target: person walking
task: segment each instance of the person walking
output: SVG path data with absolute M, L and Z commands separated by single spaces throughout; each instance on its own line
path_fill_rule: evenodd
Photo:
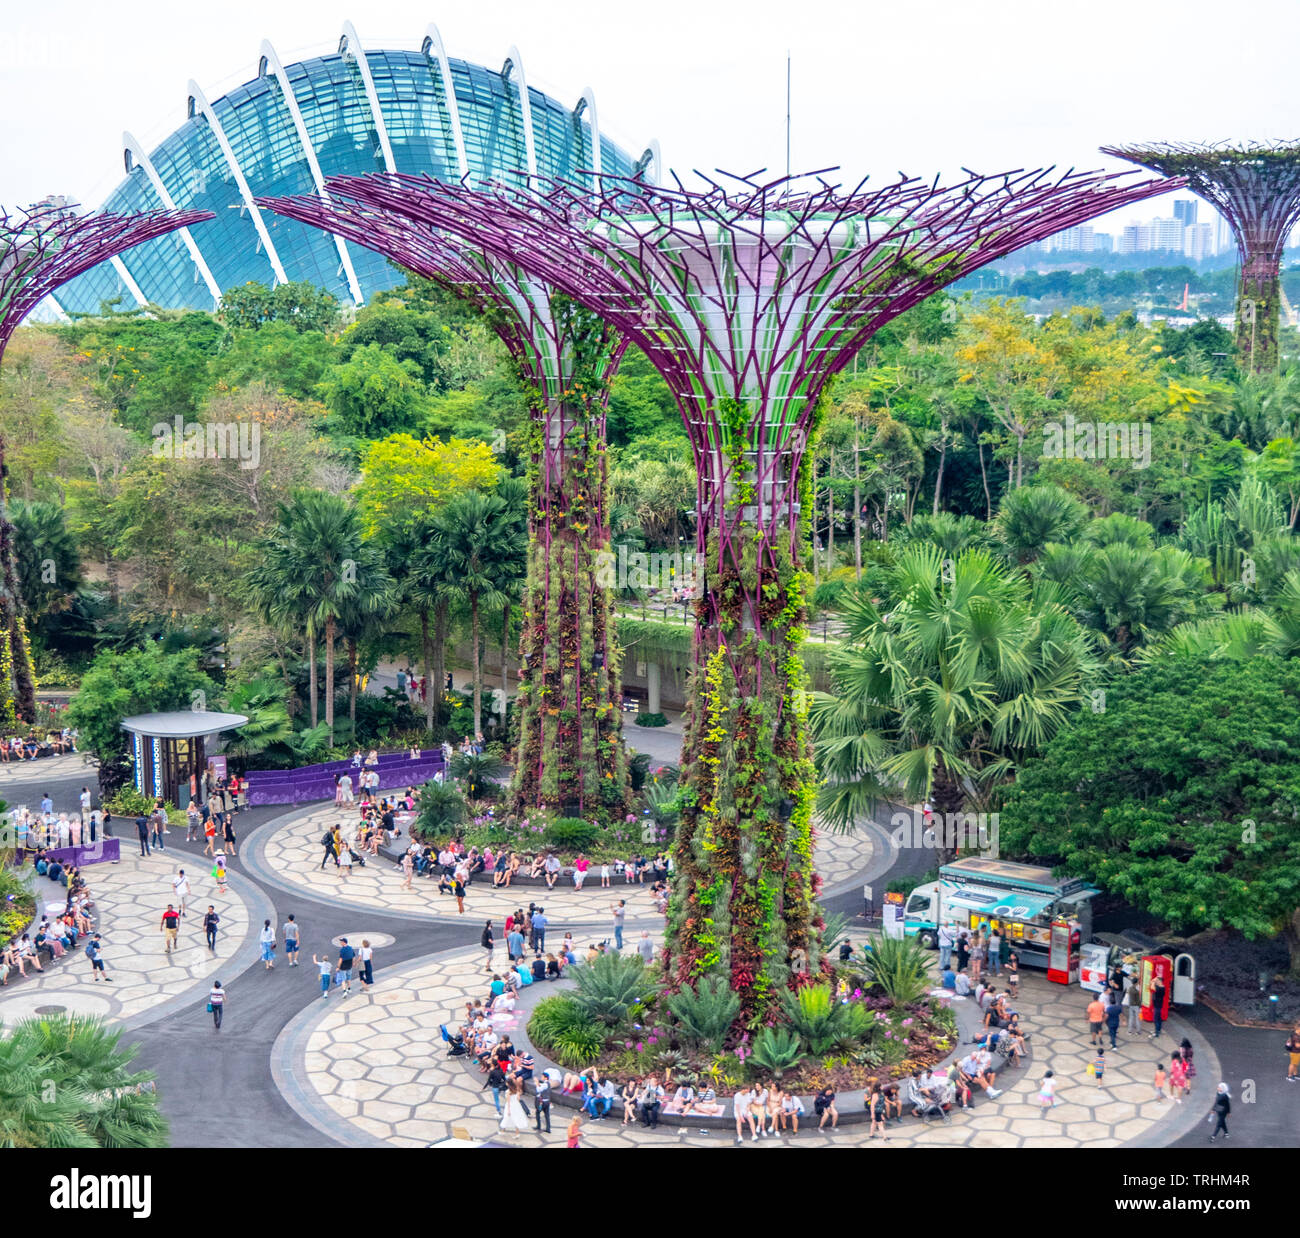
M 150 854 L 149 831 L 148 819 L 141 813 L 135 820 L 140 847 L 140 855 L 147 858 Z
M 180 914 L 173 904 L 169 903 L 161 918 L 161 928 L 165 938 L 165 953 L 169 955 L 178 944 L 178 932 L 180 921 Z
M 1140 990 L 1136 978 L 1129 977 L 1124 987 L 1121 1005 L 1127 1012 L 1126 1030 L 1131 1033 L 1136 1034 L 1140 1032 Z
M 288 966 L 296 968 L 299 964 L 298 958 L 299 950 L 299 928 L 293 914 L 289 914 L 283 928 L 285 943 L 285 955 Z
M 158 850 L 165 850 L 164 836 L 166 832 L 166 811 L 160 798 L 156 803 L 149 816 L 150 834 L 151 845 Z
M 338 861 L 336 843 L 337 826 L 326 830 L 321 840 L 324 851 L 319 869 L 324 869 L 327 863 L 332 859 L 337 867 Z
M 80 815 L 83 825 L 89 823 L 91 813 L 92 797 L 88 787 L 83 785 L 79 797 Z
M 275 946 L 275 932 L 270 919 L 265 919 L 259 938 L 262 960 L 265 966 L 264 970 L 271 970 L 274 965 L 273 961 Z
M 1090 1044 L 1097 1046 L 1102 1043 L 1102 1031 L 1105 1020 L 1105 1008 L 1096 994 L 1086 1007 L 1086 1016 L 1089 1024 L 1090 1034 Z
M 322 958 L 313 953 L 313 963 L 318 966 L 320 979 L 321 999 L 327 999 L 331 981 L 332 965 L 328 957 Z
M 485 971 L 492 972 L 492 960 L 494 948 L 494 937 L 492 921 L 488 919 L 481 934 L 480 943 L 487 953 Z
M 1284 1045 L 1289 1058 L 1288 1071 L 1286 1077 L 1288 1082 L 1296 1082 L 1300 1077 L 1300 1026 L 1297 1025 Z
M 414 870 L 414 861 L 409 850 L 403 854 L 402 863 L 402 870 L 404 874 L 404 879 L 402 883 L 402 888 L 409 889 L 411 887 Z
M 233 824 L 234 814 L 233 801 L 228 791 L 223 793 L 223 800 L 226 806 L 223 823 L 223 836 L 225 845 L 231 856 L 237 858 L 236 844 L 237 840 Z
M 214 979 L 208 1000 L 208 1011 L 213 1015 L 214 1031 L 219 1031 L 222 1025 L 224 1006 L 224 991 L 219 980 Z
M 1211 1117 L 1215 1119 L 1215 1126 L 1209 1138 L 1209 1142 L 1215 1142 L 1221 1132 L 1225 1139 L 1230 1137 L 1227 1125 L 1227 1118 L 1231 1111 L 1230 1091 L 1227 1082 L 1221 1082 L 1218 1086 L 1217 1092 L 1211 1113 Z
M 620 899 L 617 904 L 611 904 L 611 910 L 613 917 L 613 927 L 616 949 L 621 952 L 623 948 L 623 934 L 626 915 L 626 903 L 624 899 Z
M 101 935 L 95 932 L 86 947 L 85 953 L 92 966 L 92 977 L 95 982 L 102 980 L 111 984 L 111 978 L 106 977 L 102 948 Z
M 499 1059 L 493 1058 L 493 1064 L 488 1073 L 484 1086 L 492 1088 L 494 1104 L 498 1115 L 502 1115 L 501 1092 L 507 1085 L 507 1077 Z
M 201 818 L 200 808 L 197 799 L 191 797 L 188 803 L 186 811 L 187 828 L 186 843 L 197 841 Z
M 355 955 L 355 950 L 349 945 L 347 937 L 342 937 L 340 941 L 337 969 L 342 975 L 343 997 L 350 995 L 350 986 Z
M 465 883 L 458 870 L 452 879 L 452 891 L 457 904 L 458 914 L 464 914 Z
M 532 914 L 532 934 L 534 941 L 534 951 L 539 954 L 545 953 L 545 934 L 549 922 L 544 913 L 544 907 L 538 906 Z
M 216 826 L 206 805 L 203 810 L 203 828 L 205 840 L 204 855 L 214 856 L 214 846 L 216 834 Z
M 220 916 L 216 913 L 213 905 L 209 905 L 203 923 L 208 950 L 214 953 L 220 920 Z
M 345 880 L 349 878 L 352 868 L 352 855 L 350 843 L 346 841 L 341 841 L 337 861 L 341 878 Z
M 648 930 L 643 930 L 636 948 L 644 963 L 647 967 L 653 964 L 655 949 Z
M 173 880 L 174 893 L 182 916 L 186 915 L 186 902 L 190 892 L 190 885 L 184 869 L 179 869 Z
M 364 990 L 369 996 L 369 1000 L 373 1003 L 373 948 L 368 939 L 363 939 L 360 947 L 359 958 L 361 966 L 360 973 L 360 980 Z
M 1117 1048 L 1117 1038 L 1122 1012 L 1121 1000 L 1117 995 L 1112 993 L 1110 1002 L 1105 1011 L 1105 1018 L 1111 1049 Z

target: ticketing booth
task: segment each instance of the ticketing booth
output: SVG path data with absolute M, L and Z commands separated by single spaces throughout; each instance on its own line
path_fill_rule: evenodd
M 201 775 L 207 764 L 206 747 L 220 732 L 244 725 L 249 719 L 243 715 L 191 710 L 169 712 L 134 716 L 123 720 L 122 728 L 130 734 L 136 789 L 143 794 L 164 800 L 179 807 L 187 806 L 190 794 L 191 776 Z

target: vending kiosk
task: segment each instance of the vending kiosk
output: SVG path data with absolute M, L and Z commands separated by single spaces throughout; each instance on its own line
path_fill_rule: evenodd
M 1164 987 L 1162 1007 L 1160 1015 L 1162 1021 L 1167 1020 L 1172 994 L 1173 965 L 1171 959 L 1164 955 L 1148 955 L 1142 957 L 1140 968 L 1140 996 L 1141 1000 L 1140 1017 L 1144 1022 L 1154 1022 L 1154 992 L 1158 978 Z
M 1080 951 L 1082 936 L 1081 925 L 1076 919 L 1058 918 L 1051 923 L 1050 930 L 1047 969 L 1047 976 L 1050 981 L 1061 984 L 1072 984 L 1080 978 Z

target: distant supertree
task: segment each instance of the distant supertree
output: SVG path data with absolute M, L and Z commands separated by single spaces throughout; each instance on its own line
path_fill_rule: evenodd
M 812 844 L 814 788 L 802 667 L 810 488 L 808 447 L 827 383 L 881 326 L 947 284 L 1035 239 L 1167 189 L 1168 183 L 1119 184 L 1110 176 L 1030 172 L 987 178 L 973 175 L 946 189 L 904 177 L 878 190 L 861 184 L 847 194 L 823 179 L 763 183 L 752 177 L 707 181 L 703 190 L 655 189 L 621 178 L 602 178 L 598 186 L 550 182 L 476 190 L 419 178 L 376 178 L 375 202 L 451 232 L 524 268 L 600 314 L 641 347 L 670 384 L 693 444 L 698 471 L 697 546 L 705 566 L 683 756 L 681 806 L 666 956 L 667 977 L 676 985 L 719 974 L 742 996 L 737 1028 L 768 1016 L 783 991 L 822 968 Z
M 609 323 L 516 266 L 376 203 L 381 183 L 362 177 L 330 179 L 327 198 L 312 195 L 261 200 L 261 205 L 374 250 L 475 306 L 509 351 L 529 402 L 529 542 L 510 810 L 517 818 L 543 807 L 564 815 L 622 819 L 629 806 L 628 770 L 621 732 L 619 656 L 609 611 L 606 569 L 610 561 L 605 422 L 609 385 L 626 345 Z
M 57 287 L 121 252 L 176 229 L 211 218 L 209 211 L 157 211 L 128 216 L 109 214 L 79 214 L 62 202 L 45 202 L 11 213 L 0 210 L 0 358 L 15 330 L 35 307 Z M 23 603 L 18 590 L 14 561 L 13 530 L 7 511 L 7 474 L 3 442 L 0 438 L 0 634 L 0 708 L 30 723 L 35 717 L 35 693 L 22 616 Z
M 1278 323 L 1282 290 L 1280 270 L 1284 247 L 1300 215 L 1300 142 L 1276 143 L 1212 144 L 1165 143 L 1103 147 L 1103 152 L 1184 180 L 1188 187 L 1211 203 L 1228 222 L 1238 245 L 1240 267 L 1236 310 L 1235 341 L 1242 367 L 1258 374 L 1273 371 L 1278 367 Z

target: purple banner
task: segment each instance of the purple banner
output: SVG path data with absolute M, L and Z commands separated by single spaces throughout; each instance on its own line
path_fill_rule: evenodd
M 360 797 L 355 778 L 362 770 L 375 769 L 379 775 L 379 790 L 388 790 L 427 782 L 445 766 L 441 749 L 422 751 L 419 759 L 411 759 L 407 752 L 380 754 L 377 766 L 354 767 L 350 760 L 329 762 L 291 770 L 250 771 L 248 775 L 248 803 L 250 807 L 265 805 L 292 804 L 333 798 L 335 791 L 335 776 L 347 772 L 353 777 L 355 799 Z

